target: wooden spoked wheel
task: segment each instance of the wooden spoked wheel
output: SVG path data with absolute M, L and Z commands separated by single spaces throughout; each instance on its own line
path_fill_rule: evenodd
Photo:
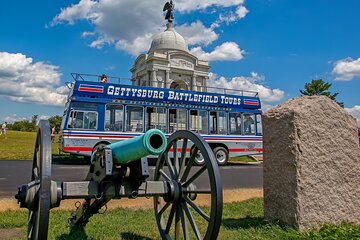
M 166 195 L 154 197 L 154 205 L 156 220 L 162 239 L 216 239 L 218 235 L 221 223 L 222 213 L 222 186 L 220 174 L 216 159 L 210 146 L 196 133 L 188 131 L 178 131 L 169 137 L 167 147 L 163 154 L 158 159 L 154 177 L 154 181 L 165 181 L 168 190 Z M 204 157 L 204 166 L 195 166 L 195 157 L 200 154 Z M 187 157 L 190 152 L 190 157 L 187 161 Z
M 51 163 L 52 159 L 51 146 L 51 140 L 50 127 L 49 122 L 45 120 L 41 120 L 39 124 L 39 128 L 37 136 L 34 154 L 32 170 L 32 176 L 31 181 L 36 185 L 37 191 L 34 197 L 33 207 L 29 210 L 28 221 L 28 239 L 47 239 L 48 231 L 49 218 L 49 214 L 51 203 Z

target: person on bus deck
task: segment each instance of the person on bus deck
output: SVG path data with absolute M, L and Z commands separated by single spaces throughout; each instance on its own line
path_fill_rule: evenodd
M 108 77 L 104 74 L 103 73 L 100 79 L 100 82 L 103 83 L 107 83 L 108 82 L 107 78 Z

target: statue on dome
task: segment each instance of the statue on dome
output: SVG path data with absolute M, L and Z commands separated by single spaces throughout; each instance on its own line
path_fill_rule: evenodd
M 171 2 L 166 2 L 163 8 L 163 11 L 167 11 L 165 18 L 169 23 L 173 22 L 174 17 L 173 14 L 174 9 L 174 5 L 172 1 L 172 0 L 169 1 Z

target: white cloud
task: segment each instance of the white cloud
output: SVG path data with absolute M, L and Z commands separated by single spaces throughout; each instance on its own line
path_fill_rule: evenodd
M 265 79 L 265 77 L 255 72 L 251 72 L 251 76 L 244 76 L 234 77 L 229 80 L 223 77 L 220 77 L 215 74 L 210 74 L 209 85 L 211 87 L 230 89 L 237 90 L 252 91 L 250 92 L 245 92 L 244 91 L 244 95 L 253 95 L 253 92 L 258 92 L 261 100 L 266 103 L 279 101 L 279 100 L 283 99 L 284 95 L 284 91 L 279 89 L 271 89 L 259 83 Z
M 93 36 L 96 35 L 96 32 L 83 32 L 81 36 L 84 38 L 89 36 Z
M 153 3 L 157 0 L 137 2 L 139 1 L 127 0 L 118 1 L 116 0 L 102 0 L 98 1 L 82 0 L 77 4 L 72 5 L 64 9 L 52 20 L 52 26 L 62 23 L 74 24 L 75 20 L 86 20 L 95 27 L 93 32 L 97 32 L 95 37 L 93 33 L 86 32 L 82 34 L 83 37 L 90 36 L 97 38 L 91 42 L 89 46 L 100 49 L 106 44 L 115 44 L 116 48 L 126 51 L 132 54 L 137 54 L 149 48 L 153 34 L 160 32 L 160 28 L 165 22 L 163 19 L 161 8 L 159 4 Z M 140 39 L 141 43 L 137 43 Z M 147 43 L 143 43 L 145 39 Z
M 16 115 L 18 114 L 12 114 L 14 115 L 7 116 L 2 119 L 4 120 L 0 122 L 3 122 L 12 123 L 16 121 L 22 121 L 29 120 L 32 118 L 21 116 Z
M 216 34 L 212 28 L 206 28 L 201 21 L 197 21 L 190 24 L 184 24 L 177 27 L 176 28 L 176 29 L 186 40 L 189 45 L 198 45 L 200 44 L 207 45 L 218 39 L 218 34 Z
M 357 122 L 357 125 L 360 129 L 360 105 L 355 105 L 354 107 L 350 108 L 346 108 L 344 109 L 352 115 L 352 116 L 356 118 Z
M 335 80 L 340 80 L 347 81 L 351 80 L 356 77 L 360 77 L 360 58 L 354 60 L 351 58 L 345 58 L 335 62 L 332 72 L 335 76 Z
M 236 13 L 239 19 L 241 19 L 245 17 L 249 12 L 249 10 L 245 7 L 241 5 L 241 7 L 240 5 L 236 11 Z
M 82 33 L 82 37 L 87 37 L 91 39 L 89 46 L 95 48 L 101 49 L 106 44 L 115 46 L 118 49 L 129 53 L 135 56 L 149 49 L 152 38 L 164 29 L 165 22 L 162 10 L 163 3 L 159 0 L 136 1 L 132 0 L 101 0 L 97 1 L 93 0 L 80 0 L 78 3 L 62 9 L 58 15 L 54 17 L 50 25 L 53 26 L 63 23 L 74 24 L 79 20 L 86 20 L 94 27 L 93 31 Z M 202 46 L 206 46 L 219 38 L 218 34 L 213 30 L 220 26 L 222 22 L 231 22 L 244 17 L 248 11 L 243 5 L 244 0 L 201 0 L 197 1 L 177 0 L 174 5 L 178 15 L 188 12 L 198 11 L 210 7 L 215 7 L 222 10 L 222 20 L 218 20 L 207 29 L 200 20 L 190 23 L 188 23 L 175 27 L 185 38 L 190 45 Z M 233 55 L 231 60 L 239 60 L 239 52 L 235 58 Z M 230 21 L 228 15 L 233 16 Z M 233 12 L 235 7 L 237 10 Z
M 233 22 L 235 22 L 245 17 L 249 12 L 249 10 L 245 7 L 242 5 L 240 5 L 235 12 L 229 11 L 226 15 L 222 14 L 219 15 L 219 19 L 214 23 L 211 25 L 214 27 L 219 27 L 221 23 L 225 22 L 228 25 Z
M 101 49 L 105 44 L 111 44 L 113 41 L 112 40 L 101 37 L 99 37 L 99 38 L 91 42 L 89 46 L 93 48 Z
M 58 66 L 47 64 L 43 62 L 33 62 L 33 59 L 26 56 L 20 53 L 12 54 L 14 53 L 0 52 L 0 95 L 6 96 L 13 101 L 31 103 L 54 106 L 63 106 L 65 102 L 66 96 L 64 86 L 56 89 L 54 87 L 60 84 L 60 77 L 61 75 L 58 71 Z
M 61 10 L 60 14 L 57 15 L 53 20 L 51 25 L 55 25 L 58 23 L 66 21 L 67 22 L 72 25 L 73 24 L 74 24 L 76 20 L 83 19 L 93 19 L 97 17 L 96 13 L 92 11 L 95 6 L 97 5 L 97 1 L 87 0 L 82 0 L 77 4 L 73 4 L 69 7 L 62 9 Z
M 244 3 L 244 0 L 198 0 L 194 1 L 184 0 L 176 0 L 175 5 L 176 9 L 178 9 L 181 11 L 192 11 L 196 10 L 205 9 L 211 6 L 224 7 L 228 7 L 240 5 Z
M 241 60 L 244 56 L 245 51 L 240 49 L 239 45 L 237 43 L 233 42 L 226 42 L 221 45 L 216 47 L 213 51 L 209 52 L 205 52 L 201 47 L 195 47 L 189 51 L 200 59 L 210 61 L 228 61 Z
M 148 50 L 152 39 L 152 35 L 150 34 L 146 34 L 146 35 L 135 38 L 135 40 L 134 41 L 120 40 L 116 43 L 116 48 L 120 50 L 123 50 L 135 56 L 139 55 L 140 53 L 145 51 Z

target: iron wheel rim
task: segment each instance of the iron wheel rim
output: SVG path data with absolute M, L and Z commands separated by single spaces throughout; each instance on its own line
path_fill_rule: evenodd
M 39 185 L 38 191 L 34 200 L 34 210 L 29 210 L 28 221 L 28 239 L 47 239 L 48 228 L 49 222 L 49 214 L 51 202 L 51 163 L 52 159 L 51 148 L 51 141 L 50 126 L 48 120 L 40 120 L 38 132 L 36 140 L 33 162 L 32 171 L 32 175 L 31 180 L 35 182 L 35 184 Z
M 169 137 L 167 147 L 163 154 L 158 159 L 154 177 L 154 181 L 159 181 L 161 177 L 169 182 L 172 182 L 176 189 L 176 184 L 182 188 L 180 192 L 180 197 L 172 201 L 164 201 L 163 207 L 161 204 L 161 196 L 154 197 L 154 207 L 157 223 L 162 239 L 171 239 L 171 230 L 173 227 L 175 239 L 179 238 L 181 229 L 184 239 L 190 239 L 189 235 L 190 231 L 198 239 L 213 239 L 217 237 L 221 225 L 222 209 L 222 186 L 219 169 L 213 152 L 208 144 L 203 140 L 201 136 L 196 133 L 188 131 L 178 131 Z M 210 183 L 210 189 L 206 192 L 194 189 L 190 191 L 188 190 L 195 180 L 207 171 Z M 209 214 L 202 210 L 204 208 L 199 206 L 190 199 L 190 194 L 207 194 L 211 197 L 210 204 Z M 200 167 L 194 174 L 190 174 L 191 168 L 195 162 L 195 156 L 198 150 L 204 157 L 204 165 Z M 203 219 L 208 224 L 205 231 L 201 232 L 197 225 L 197 221 L 192 215 L 192 213 L 197 213 L 197 218 Z M 190 141 L 194 144 L 194 151 L 191 151 L 190 161 L 186 165 L 186 149 Z M 169 152 L 172 147 L 174 154 L 174 164 L 169 157 Z M 170 177 L 167 175 L 163 169 L 165 162 L 167 163 Z M 170 209 L 169 216 L 165 222 L 164 212 Z M 179 141 L 183 141 L 183 146 L 180 148 L 176 147 Z M 178 150 L 180 153 L 180 157 L 178 157 Z

